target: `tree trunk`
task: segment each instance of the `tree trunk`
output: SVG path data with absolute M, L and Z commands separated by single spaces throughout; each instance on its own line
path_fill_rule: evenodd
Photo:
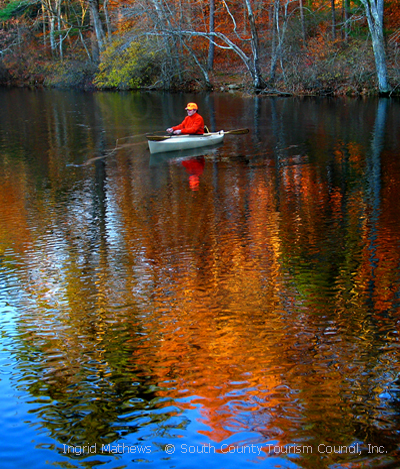
M 305 45 L 306 41 L 305 19 L 304 14 L 304 9 L 303 0 L 299 0 L 300 15 L 301 21 L 301 27 L 303 44 Z
M 42 14 L 43 20 L 42 24 L 43 32 L 43 44 L 46 49 L 47 46 L 47 42 L 46 23 L 46 11 L 44 3 L 42 1 Z
M 270 76 L 270 82 L 273 83 L 276 77 L 276 70 L 278 61 L 279 49 L 279 20 L 280 0 L 275 0 L 273 4 L 272 13 L 272 51 L 271 55 Z
M 250 0 L 245 0 L 248 16 L 249 23 L 251 32 L 251 44 L 253 64 L 253 81 L 255 89 L 260 89 L 265 87 L 266 85 L 262 77 L 260 66 L 259 61 L 260 63 L 259 52 L 260 51 L 258 33 L 251 5 Z
M 89 0 L 89 4 L 91 24 L 93 28 L 94 33 L 92 36 L 92 56 L 95 62 L 99 63 L 100 59 L 100 53 L 104 46 L 104 33 L 103 28 L 100 17 L 99 10 L 99 4 L 98 0 Z
M 51 0 L 42 0 L 43 23 L 44 25 L 44 42 L 46 46 L 46 33 L 45 29 L 46 17 L 47 15 L 48 28 L 48 32 L 51 51 L 54 58 L 57 53 L 56 35 L 55 33 L 56 17 L 55 13 L 58 5 L 53 6 Z
M 163 75 L 163 81 L 166 88 L 170 88 L 171 78 L 171 72 L 179 74 L 178 75 L 180 81 L 182 79 L 181 72 L 181 67 L 178 56 L 175 52 L 176 47 L 171 46 L 170 41 L 170 35 L 166 32 L 171 29 L 171 25 L 162 3 L 158 0 L 151 0 L 157 17 L 153 20 L 156 31 L 163 31 L 162 34 L 164 45 L 167 55 L 166 69 Z
M 103 5 L 104 12 L 105 16 L 106 27 L 107 35 L 107 41 L 110 41 L 111 39 L 112 30 L 111 27 L 111 23 L 108 10 L 108 0 L 104 0 Z
M 210 42 L 209 45 L 208 55 L 207 66 L 207 70 L 209 71 L 213 70 L 215 46 L 213 42 Z M 214 26 L 215 4 L 215 0 L 210 0 L 209 24 L 209 32 L 212 33 L 215 31 Z
M 334 42 L 336 39 L 336 26 L 335 9 L 335 0 L 331 0 L 332 18 L 332 38 Z
M 349 0 L 343 0 L 343 5 L 344 29 L 344 39 L 347 44 L 348 40 L 348 32 L 349 28 L 348 25 L 349 17 L 349 13 L 350 7 Z
M 365 8 L 368 24 L 372 39 L 372 43 L 374 54 L 377 74 L 380 94 L 386 94 L 390 91 L 390 87 L 388 83 L 385 46 L 384 41 L 383 26 L 384 4 L 384 0 L 361 0 Z
M 206 84 L 206 89 L 210 90 L 214 89 L 209 79 L 208 70 L 204 67 L 203 67 L 199 60 L 197 58 L 195 53 L 192 48 L 188 46 L 185 42 L 186 41 L 182 41 L 182 44 L 185 49 L 189 52 L 196 64 L 198 66 L 202 73 L 204 78 L 205 86 Z
M 59 56 L 61 61 L 63 61 L 63 45 L 62 26 L 61 7 L 61 1 L 57 1 L 57 21 L 58 25 L 59 41 L 58 47 L 59 49 Z
M 53 14 L 49 11 L 49 33 L 51 50 L 53 55 L 55 55 L 57 47 L 55 37 L 55 18 Z

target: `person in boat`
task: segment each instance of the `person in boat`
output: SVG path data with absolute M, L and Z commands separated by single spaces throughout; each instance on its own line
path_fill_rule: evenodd
M 185 135 L 200 135 L 204 134 L 204 120 L 202 116 L 198 112 L 198 107 L 196 103 L 191 102 L 187 104 L 186 109 L 188 115 L 183 121 L 182 123 L 176 126 L 166 129 L 167 133 L 178 135 L 180 134 Z

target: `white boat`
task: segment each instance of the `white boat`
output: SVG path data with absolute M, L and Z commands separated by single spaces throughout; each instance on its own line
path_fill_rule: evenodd
M 212 132 L 201 135 L 174 135 L 161 137 L 155 136 L 147 136 L 150 153 L 157 153 L 190 149 L 211 146 L 222 142 L 225 132 L 222 130 L 218 132 Z

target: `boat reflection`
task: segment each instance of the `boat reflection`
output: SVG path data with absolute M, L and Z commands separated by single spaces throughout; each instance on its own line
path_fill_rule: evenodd
M 150 166 L 157 166 L 157 165 L 169 163 L 170 161 L 185 158 L 203 156 L 216 155 L 219 148 L 224 145 L 222 141 L 221 143 L 210 146 L 203 147 L 183 150 L 175 151 L 163 152 L 150 155 Z
M 223 146 L 223 142 L 212 146 L 193 149 L 182 150 L 173 152 L 168 152 L 153 154 L 150 157 L 150 167 L 172 164 L 179 164 L 184 167 L 189 176 L 189 185 L 191 190 L 195 191 L 199 190 L 200 181 L 200 177 L 203 173 L 205 166 L 205 157 L 215 156 L 219 147 Z

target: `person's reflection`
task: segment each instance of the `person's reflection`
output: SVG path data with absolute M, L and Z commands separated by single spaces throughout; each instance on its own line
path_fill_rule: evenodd
M 199 189 L 200 177 L 204 170 L 205 164 L 205 160 L 204 156 L 200 156 L 192 158 L 183 160 L 182 163 L 189 175 L 189 185 L 191 190 L 195 191 Z

